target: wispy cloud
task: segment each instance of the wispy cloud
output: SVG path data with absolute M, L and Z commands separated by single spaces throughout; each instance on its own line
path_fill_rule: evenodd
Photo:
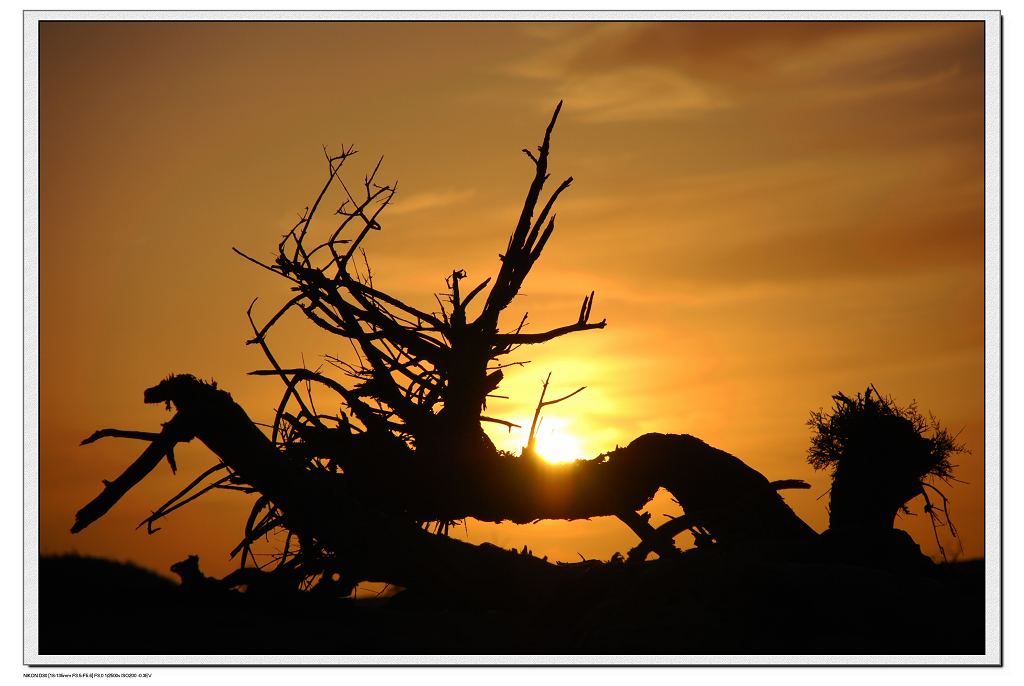
M 630 66 L 612 71 L 585 75 L 566 80 L 562 88 L 565 97 L 584 118 L 594 122 L 623 122 L 653 120 L 677 116 L 689 111 L 701 111 L 723 107 L 727 103 L 694 80 L 665 68 L 642 66 Z
M 722 107 L 728 104 L 705 85 L 675 69 L 662 64 L 626 60 L 613 64 L 590 64 L 589 56 L 622 44 L 634 31 L 629 25 L 611 24 L 597 24 L 584 29 L 548 31 L 529 27 L 525 28 L 526 35 L 539 43 L 538 48 L 504 67 L 507 73 L 523 78 L 547 83 L 559 96 L 572 104 L 574 110 L 584 119 L 597 123 L 646 121 L 669 118 L 691 111 L 703 111 Z M 541 99 L 547 107 L 551 98 L 546 93 Z
M 542 83 L 570 102 L 591 122 L 639 122 L 722 109 L 761 99 L 793 98 L 867 99 L 934 90 L 980 58 L 978 38 L 967 25 L 938 26 L 926 23 L 870 22 L 796 23 L 717 22 L 595 24 L 549 31 L 534 27 L 524 28 L 525 37 L 538 47 L 506 67 L 508 73 Z M 551 93 L 545 92 L 542 99 L 546 107 Z
M 933 72 L 918 76 L 890 80 L 875 84 L 861 84 L 847 88 L 833 89 L 824 97 L 830 97 L 838 101 L 846 101 L 904 94 L 933 88 L 949 82 L 960 74 L 961 70 L 957 64 L 950 67 L 937 70 Z
M 407 196 L 396 195 L 394 201 L 387 209 L 389 216 L 408 214 L 430 210 L 434 210 L 466 202 L 473 196 L 474 190 L 465 190 L 461 191 L 435 191 L 418 193 Z

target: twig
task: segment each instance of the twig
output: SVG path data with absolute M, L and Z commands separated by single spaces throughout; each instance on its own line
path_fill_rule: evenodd
M 528 438 L 527 449 L 531 454 L 535 452 L 536 436 L 536 432 L 541 411 L 543 407 L 556 404 L 566 400 L 585 390 L 585 386 L 578 389 L 566 395 L 551 401 L 545 401 L 544 398 L 550 381 L 551 373 L 549 372 L 543 384 L 539 400 L 535 410 Z
M 82 440 L 80 444 L 83 446 L 107 437 L 125 438 L 154 441 L 160 437 L 160 433 L 124 430 L 109 428 L 107 429 L 98 430 L 87 438 Z

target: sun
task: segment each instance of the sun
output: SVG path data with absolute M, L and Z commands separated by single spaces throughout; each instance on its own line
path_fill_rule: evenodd
M 571 423 L 567 421 L 554 416 L 545 417 L 536 433 L 536 452 L 545 460 L 552 463 L 572 462 L 578 459 L 584 459 L 586 456 L 579 441 L 570 430 Z

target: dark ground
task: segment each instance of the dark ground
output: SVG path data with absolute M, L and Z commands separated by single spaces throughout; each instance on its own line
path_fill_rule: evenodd
M 770 561 L 765 556 L 702 550 L 686 554 L 677 562 L 650 561 L 637 566 L 618 563 L 580 563 L 572 585 L 530 602 L 506 602 L 498 588 L 489 607 L 465 607 L 458 598 L 430 599 L 407 592 L 381 601 L 332 600 L 301 593 L 282 595 L 192 590 L 141 568 L 100 559 L 74 556 L 44 557 L 39 562 L 39 645 L 41 654 L 165 655 L 313 655 L 634 654 L 663 655 L 730 654 L 984 654 L 984 565 L 982 560 L 891 569 L 848 562 Z

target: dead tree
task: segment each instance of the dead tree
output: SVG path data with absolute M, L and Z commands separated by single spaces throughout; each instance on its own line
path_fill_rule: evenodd
M 414 307 L 377 288 L 362 247 L 394 195 L 396 186 L 377 184 L 380 162 L 353 192 L 339 175 L 354 149 L 327 156 L 327 180 L 313 203 L 279 243 L 273 262 L 241 255 L 290 282 L 293 296 L 262 325 L 257 325 L 249 308 L 253 345 L 260 346 L 270 366 L 251 373 L 279 377 L 285 389 L 269 434 L 262 432 L 226 392 L 188 375 L 173 376 L 145 392 L 145 402 L 165 402 L 177 412 L 159 434 L 103 430 L 86 441 L 114 435 L 151 441 L 141 457 L 77 514 L 73 531 L 80 531 L 103 514 L 165 457 L 173 462 L 174 444 L 198 437 L 220 461 L 143 522 L 148 526 L 212 488 L 230 488 L 259 493 L 237 552 L 245 568 L 253 542 L 277 529 L 288 533 L 277 567 L 311 581 L 344 578 L 343 589 L 360 580 L 380 580 L 406 586 L 452 589 L 480 576 L 513 585 L 554 572 L 546 562 L 484 546 L 471 546 L 444 536 L 453 522 L 469 517 L 491 521 L 528 522 L 546 518 L 575 519 L 607 515 L 619 516 L 642 540 L 631 556 L 641 560 L 653 550 L 663 557 L 678 554 L 672 538 L 687 529 L 699 542 L 740 543 L 754 539 L 808 540 L 816 535 L 778 496 L 779 488 L 808 487 L 801 481 L 772 482 L 734 457 L 691 436 L 651 434 L 594 459 L 558 466 L 539 461 L 529 445 L 518 456 L 498 451 L 482 429 L 482 422 L 511 423 L 486 414 L 487 400 L 500 385 L 510 352 L 572 333 L 604 328 L 605 320 L 591 321 L 594 293 L 583 296 L 576 320 L 544 332 L 528 332 L 525 313 L 510 327 L 501 321 L 555 230 L 554 203 L 573 181 L 569 176 L 544 199 L 552 131 L 562 104 L 558 104 L 536 152 L 524 150 L 535 171 L 496 275 L 467 288 L 465 270 L 453 269 L 434 311 Z M 316 326 L 352 344 L 354 358 L 326 357 L 330 370 L 286 367 L 278 363 L 267 339 L 276 323 L 296 309 Z M 684 508 L 684 515 L 655 530 L 639 512 L 661 486 L 667 488 Z M 338 186 L 345 197 L 326 233 L 312 225 L 329 191 Z M 320 411 L 310 390 L 314 386 L 338 400 L 345 410 L 333 415 Z

